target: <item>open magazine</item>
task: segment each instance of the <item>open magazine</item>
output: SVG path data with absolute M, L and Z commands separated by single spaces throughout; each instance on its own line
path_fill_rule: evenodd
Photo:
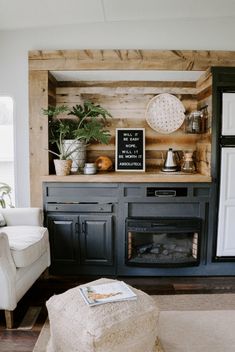
M 85 302 L 90 306 L 94 306 L 107 303 L 114 302 L 129 300 L 133 300 L 137 298 L 136 294 L 122 281 L 112 282 L 105 284 L 90 286 L 91 285 L 84 286 L 79 288 L 81 294 Z

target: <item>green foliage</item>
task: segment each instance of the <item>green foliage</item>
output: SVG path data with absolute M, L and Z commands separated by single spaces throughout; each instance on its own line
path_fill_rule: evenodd
M 10 192 L 11 194 L 11 188 L 8 184 L 4 183 L 0 183 L 0 207 L 2 208 L 6 208 L 7 204 L 9 207 L 13 207 Z
M 75 105 L 69 113 L 69 115 L 73 115 L 77 116 L 80 120 L 80 122 L 83 122 L 85 118 L 90 117 L 95 118 L 99 116 L 102 116 L 103 119 L 106 120 L 106 115 L 110 117 L 111 117 L 111 115 L 107 110 L 103 108 L 99 105 L 96 105 L 89 101 L 85 101 L 83 106 L 81 105 Z
M 77 150 L 78 146 L 75 146 L 75 141 L 79 140 L 88 143 L 95 141 L 101 143 L 108 144 L 110 137 L 110 133 L 105 127 L 107 120 L 107 116 L 111 117 L 110 113 L 99 105 L 96 105 L 89 101 L 85 101 L 83 105 L 79 105 L 73 106 L 71 110 L 66 106 L 64 105 L 57 107 L 49 106 L 49 109 L 43 109 L 43 114 L 48 116 L 49 120 L 48 122 L 49 126 L 49 140 L 52 145 L 56 145 L 58 151 L 50 150 L 48 151 L 62 159 L 68 159 L 73 152 Z M 74 139 L 74 147 L 66 149 L 63 143 L 65 139 Z M 76 118 L 70 119 L 65 117 L 64 114 L 76 116 Z
M 78 125 L 78 120 L 64 119 L 58 120 L 60 119 L 49 119 L 49 139 L 51 143 L 55 143 L 55 142 L 59 137 L 61 133 L 62 139 L 74 139 L 75 135 L 74 131 L 77 129 Z
M 64 113 L 68 113 L 69 109 L 67 106 L 63 105 L 61 106 L 56 107 L 52 106 L 51 107 L 50 105 L 48 109 L 42 109 L 44 115 L 46 115 L 50 118 L 56 118 L 60 115 Z
M 107 110 L 103 108 L 99 105 L 95 105 L 95 104 L 89 101 L 85 101 L 83 105 L 75 105 L 69 113 L 69 115 L 74 115 L 79 119 L 79 123 L 74 133 L 75 138 L 82 139 L 87 143 L 94 141 L 105 144 L 109 144 L 108 143 L 110 139 L 110 135 L 109 131 L 105 127 L 107 120 L 107 116 L 111 117 L 111 114 Z
M 49 149 L 48 151 L 53 154 L 57 156 L 59 159 L 64 160 L 68 159 L 74 151 L 76 151 L 78 147 L 76 146 L 74 140 L 74 147 L 67 149 L 63 142 L 66 139 L 74 139 L 73 131 L 78 127 L 78 122 L 67 118 L 61 118 L 60 115 L 68 114 L 69 110 L 68 106 L 62 105 L 63 106 L 55 107 L 51 106 L 47 109 L 43 109 L 43 114 L 48 116 L 49 120 L 48 119 L 49 133 L 49 141 L 52 145 L 56 145 L 57 151 Z
M 94 141 L 105 144 L 109 144 L 108 143 L 110 139 L 110 134 L 108 130 L 105 130 L 103 125 L 99 122 L 95 120 L 91 121 L 90 121 L 85 124 L 84 123 L 84 127 L 80 128 L 75 131 L 77 138 L 85 140 L 86 143 Z

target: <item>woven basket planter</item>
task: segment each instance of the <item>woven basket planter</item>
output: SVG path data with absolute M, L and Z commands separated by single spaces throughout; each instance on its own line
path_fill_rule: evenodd
M 64 176 L 69 175 L 71 171 L 72 161 L 71 159 L 66 160 L 54 159 L 54 162 L 56 174 L 58 176 Z

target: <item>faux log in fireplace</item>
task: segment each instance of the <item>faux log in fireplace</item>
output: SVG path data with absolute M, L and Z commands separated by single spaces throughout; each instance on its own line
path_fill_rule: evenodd
M 201 220 L 198 218 L 130 218 L 126 220 L 126 265 L 137 266 L 186 266 L 199 265 L 200 261 L 200 237 Z

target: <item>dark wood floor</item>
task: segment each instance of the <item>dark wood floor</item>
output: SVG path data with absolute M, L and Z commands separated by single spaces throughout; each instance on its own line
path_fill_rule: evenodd
M 41 312 L 33 329 L 29 331 L 11 330 L 6 330 L 4 319 L 4 312 L 0 310 L 0 352 L 30 352 L 32 351 L 41 329 L 47 317 L 47 313 L 45 303 L 53 294 L 58 294 L 63 292 L 82 283 L 91 281 L 96 278 L 86 277 L 82 278 L 64 277 L 45 277 L 37 281 L 29 291 L 19 303 L 14 313 L 15 325 L 17 327 L 21 321 L 29 306 L 42 306 Z M 170 277 L 158 278 L 154 277 L 144 278 L 118 278 L 133 286 L 142 290 L 149 294 L 158 294 L 162 295 L 169 294 L 181 294 L 230 293 L 235 293 L 235 276 L 233 277 Z

